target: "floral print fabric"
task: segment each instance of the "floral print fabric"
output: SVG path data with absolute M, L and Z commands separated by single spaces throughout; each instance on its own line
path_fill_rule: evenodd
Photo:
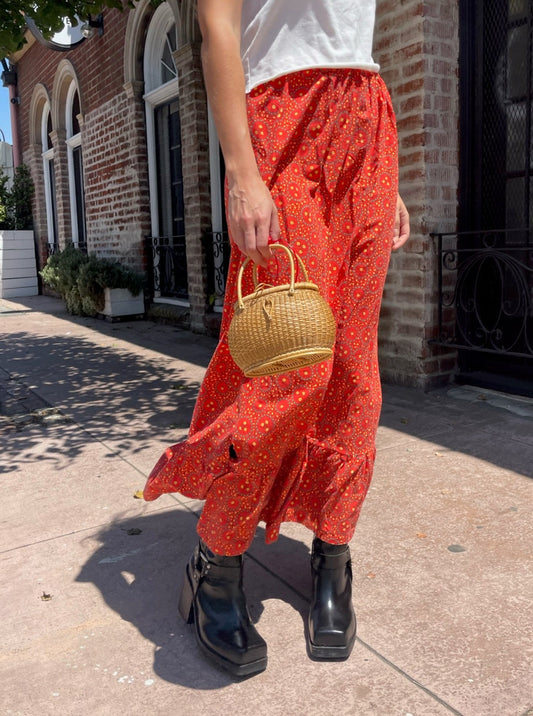
M 391 250 L 398 181 L 396 133 L 394 115 L 387 90 L 378 74 L 356 70 L 308 70 L 284 76 L 254 89 L 248 96 L 249 125 L 258 165 L 279 209 L 282 237 L 304 261 L 310 277 L 330 304 L 338 324 L 333 358 L 317 365 L 276 376 L 247 379 L 229 356 L 226 335 L 236 299 L 236 275 L 243 257 L 236 248 L 231 255 L 220 341 L 202 383 L 187 441 L 168 448 L 155 466 L 143 491 L 147 501 L 167 492 L 179 492 L 188 497 L 206 500 L 197 531 L 213 551 L 231 556 L 246 551 L 260 521 L 266 522 L 266 542 L 276 541 L 282 521 L 301 522 L 326 542 L 344 544 L 351 539 L 372 475 L 375 452 L 375 437 L 382 402 L 377 355 L 377 331 L 381 298 Z M 286 282 L 289 274 L 281 252 L 276 252 L 267 272 L 260 269 L 260 279 L 266 283 Z M 253 290 L 250 271 L 243 282 L 243 295 Z

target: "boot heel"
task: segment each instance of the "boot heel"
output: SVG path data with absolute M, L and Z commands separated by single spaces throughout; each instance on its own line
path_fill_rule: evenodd
M 190 624 L 194 622 L 194 609 L 193 605 L 194 595 L 194 591 L 189 574 L 189 566 L 187 566 L 184 582 L 178 605 L 178 611 L 186 623 Z

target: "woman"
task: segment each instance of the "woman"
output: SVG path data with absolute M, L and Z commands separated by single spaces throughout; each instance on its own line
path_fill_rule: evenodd
M 256 673 L 267 667 L 266 645 L 249 619 L 242 584 L 243 554 L 250 544 L 259 521 L 266 522 L 266 542 L 276 541 L 282 521 L 298 521 L 314 531 L 312 558 L 313 593 L 309 615 L 308 648 L 312 659 L 345 659 L 350 655 L 357 631 L 351 597 L 352 572 L 348 545 L 371 479 L 381 398 L 377 359 L 377 329 L 381 297 L 391 250 L 400 247 L 409 237 L 408 215 L 397 193 L 398 174 L 396 128 L 390 99 L 371 55 L 376 0 L 197 0 L 205 81 L 226 165 L 228 229 L 233 243 L 220 341 L 202 385 L 187 442 L 170 447 L 157 463 L 145 486 L 145 499 L 151 500 L 168 491 L 206 500 L 198 527 L 200 542 L 187 568 L 179 610 L 188 621 L 194 621 L 198 644 L 214 661 L 238 675 Z M 333 360 L 280 376 L 246 379 L 229 356 L 226 335 L 236 297 L 235 276 L 244 254 L 271 273 L 283 272 L 268 246 L 279 239 L 301 256 L 310 274 L 333 310 L 338 327 Z

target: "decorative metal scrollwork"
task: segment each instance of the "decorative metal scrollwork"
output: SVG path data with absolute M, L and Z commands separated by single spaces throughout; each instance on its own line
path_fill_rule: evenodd
M 152 290 L 155 296 L 184 299 L 188 298 L 187 263 L 184 236 L 175 236 L 173 237 L 147 237 L 146 242 Z
M 488 231 L 477 234 L 435 234 L 438 244 L 439 266 L 439 335 L 436 344 L 486 352 L 533 358 L 533 249 L 529 229 L 518 232 Z M 466 243 L 470 248 L 463 248 Z
M 209 232 L 204 235 L 204 242 L 207 267 L 207 287 L 209 302 L 212 307 L 218 307 L 222 306 L 224 299 L 230 252 L 230 243 L 226 232 Z
M 148 236 L 145 240 L 147 267 L 151 292 L 153 296 L 187 299 L 188 295 L 187 288 L 188 284 L 187 277 L 186 245 L 184 236 L 164 237 L 156 237 Z M 203 237 L 207 267 L 207 291 L 212 304 L 221 305 L 223 301 L 229 262 L 230 247 L 227 232 L 210 232 Z

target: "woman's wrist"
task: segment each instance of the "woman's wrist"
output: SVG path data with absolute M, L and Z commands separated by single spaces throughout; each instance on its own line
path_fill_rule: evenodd
M 237 161 L 233 164 L 231 162 L 226 161 L 225 169 L 229 187 L 241 185 L 253 181 L 262 180 L 255 158 L 252 154 L 252 158 L 247 161 L 243 161 L 243 156 L 239 157 Z

